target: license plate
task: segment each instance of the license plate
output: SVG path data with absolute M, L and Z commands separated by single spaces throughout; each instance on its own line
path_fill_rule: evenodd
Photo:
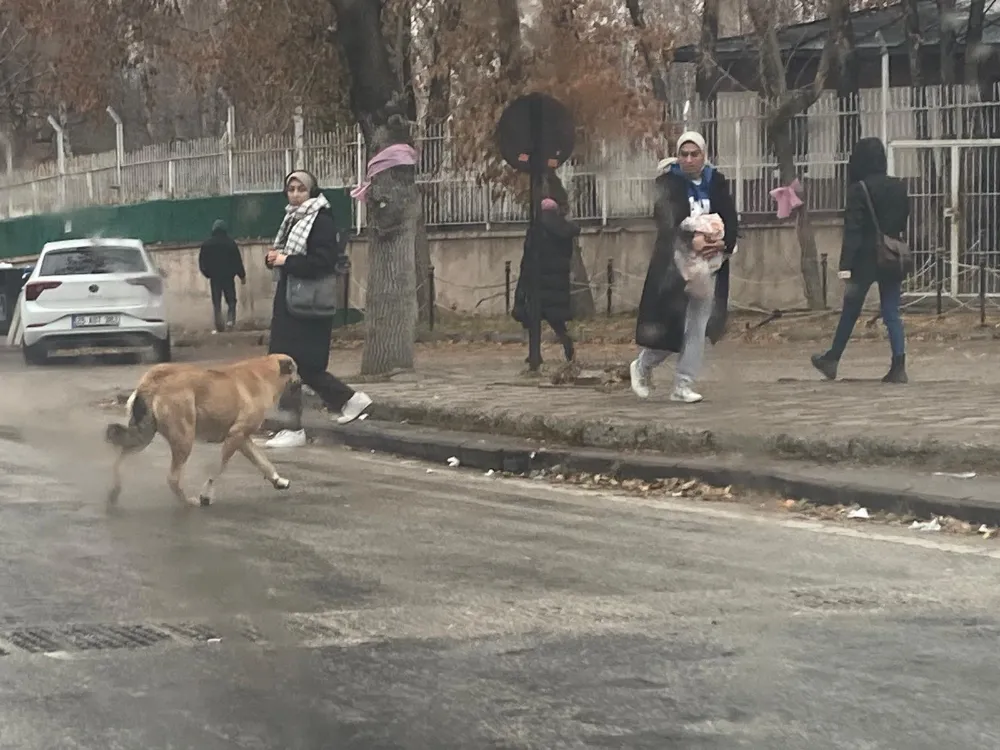
M 91 314 L 87 315 L 74 315 L 72 318 L 72 328 L 99 327 L 116 327 L 120 325 L 120 315 L 116 314 Z

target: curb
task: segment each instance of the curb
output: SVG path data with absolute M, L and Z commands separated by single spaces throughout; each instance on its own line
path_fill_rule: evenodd
M 369 410 L 372 419 L 390 423 L 402 423 L 446 430 L 458 429 L 463 431 L 492 435 L 499 434 L 529 440 L 543 440 L 574 447 L 622 451 L 652 451 L 672 456 L 752 456 L 767 460 L 815 462 L 834 466 L 848 463 L 873 467 L 892 466 L 924 470 L 1000 472 L 1000 450 L 993 444 L 947 443 L 931 439 L 911 441 L 859 436 L 825 439 L 785 433 L 762 435 L 732 431 L 693 430 L 657 422 L 638 424 L 605 417 L 592 419 L 554 415 L 519 413 L 515 411 L 488 413 L 474 409 L 412 403 L 380 396 Z
M 693 479 L 715 486 L 733 486 L 744 490 L 773 493 L 822 505 L 859 505 L 877 511 L 927 518 L 935 516 L 950 516 L 970 523 L 1000 526 L 1000 502 L 969 494 L 978 485 L 951 479 L 883 469 L 868 473 L 882 476 L 882 481 L 841 480 L 842 470 L 836 467 L 711 458 L 676 458 L 589 448 L 543 447 L 524 439 L 368 422 L 341 427 L 317 418 L 307 419 L 304 426 L 316 442 L 419 459 L 443 467 L 452 456 L 459 460 L 461 467 L 523 474 L 557 468 L 569 473 L 579 472 L 647 481 L 676 478 Z M 263 429 L 280 430 L 281 424 L 269 419 Z M 983 495 L 997 496 L 996 488 L 980 488 Z

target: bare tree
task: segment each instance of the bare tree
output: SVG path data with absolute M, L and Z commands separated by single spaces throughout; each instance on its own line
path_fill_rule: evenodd
M 837 55 L 843 28 L 843 16 L 849 12 L 848 0 L 827 0 L 827 12 L 830 29 L 815 76 L 809 86 L 792 90 L 788 88 L 784 63 L 775 25 L 772 21 L 768 0 L 748 0 L 748 8 L 759 46 L 760 81 L 766 108 L 766 128 L 768 137 L 777 161 L 781 183 L 789 186 L 796 178 L 795 155 L 791 137 L 791 122 L 795 116 L 805 113 L 817 100 L 823 91 Z M 817 246 L 805 198 L 804 205 L 797 211 L 796 228 L 800 249 L 800 267 L 803 278 L 807 303 L 812 310 L 822 308 L 822 287 Z
M 633 25 L 640 33 L 638 43 L 638 50 L 644 61 L 650 76 L 654 96 L 657 100 L 666 104 L 669 102 L 669 94 L 666 76 L 666 68 L 663 64 L 660 56 L 656 55 L 649 40 L 644 33 L 647 29 L 647 24 L 640 0 L 626 0 L 626 6 Z M 717 0 L 710 0 L 710 2 L 717 2 Z

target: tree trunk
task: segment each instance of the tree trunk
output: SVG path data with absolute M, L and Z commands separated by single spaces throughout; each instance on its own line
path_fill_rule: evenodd
M 811 310 L 818 310 L 823 308 L 822 287 L 818 249 L 806 202 L 796 212 L 796 234 L 800 247 L 800 269 L 803 279 L 805 295 L 808 306 Z M 797 177 L 794 162 L 794 151 L 790 135 L 790 121 L 786 121 L 769 126 L 768 131 L 778 164 L 781 183 L 787 185 Z
M 509 83 L 516 85 L 521 83 L 525 77 L 524 64 L 524 52 L 520 26 L 520 12 L 517 0 L 498 0 L 498 23 L 497 32 L 500 67 Z
M 952 98 L 954 91 L 953 87 L 957 84 L 957 68 L 956 61 L 957 47 L 955 26 L 956 20 L 956 0 L 938 0 L 938 6 L 940 23 L 939 60 L 942 84 L 946 87 L 944 97 L 942 112 L 942 133 L 945 138 L 956 138 L 956 114 L 954 105 L 960 103 Z
M 713 161 L 718 159 L 718 101 L 716 87 L 719 75 L 715 58 L 719 29 L 719 10 L 720 0 L 704 0 L 696 76 L 696 90 L 701 108 L 699 126 L 708 146 L 708 155 Z
M 646 65 L 651 81 L 654 97 L 657 101 L 669 104 L 669 94 L 665 70 L 656 57 L 648 41 L 640 35 L 638 46 L 639 51 Z M 633 26 L 641 32 L 647 28 L 642 7 L 639 0 L 626 0 L 626 4 Z
M 417 318 L 415 258 L 415 243 L 421 207 L 414 166 L 395 166 L 372 177 L 367 196 L 369 274 L 365 304 L 366 334 L 361 367 L 361 374 L 382 374 L 400 369 L 413 369 Z M 412 144 L 409 128 L 406 96 L 393 70 L 388 47 L 382 32 L 380 0 L 330 0 L 337 19 L 338 37 L 351 77 L 351 106 L 362 131 L 369 154 L 375 154 L 394 144 Z
M 791 123 L 794 117 L 807 112 L 823 91 L 834 61 L 838 58 L 838 48 L 843 42 L 844 16 L 848 14 L 847 0 L 828 0 L 827 8 L 831 31 L 826 40 L 818 69 L 810 86 L 792 91 L 788 90 L 785 75 L 785 68 L 772 18 L 773 14 L 766 0 L 750 0 L 748 7 L 759 44 L 759 61 L 762 92 L 767 103 L 767 132 L 779 169 L 781 183 L 786 186 L 796 179 L 795 156 L 791 138 Z M 823 304 L 817 245 L 804 196 L 804 205 L 797 210 L 796 232 L 800 247 L 800 265 L 806 299 L 810 309 L 821 309 Z
M 972 91 L 978 106 L 971 108 L 966 116 L 967 122 L 965 129 L 965 137 L 982 138 L 993 136 L 987 125 L 989 118 L 988 112 L 980 105 L 982 101 L 992 99 L 992 92 L 981 78 L 981 62 L 984 54 L 990 54 L 989 48 L 984 48 L 982 44 L 983 31 L 985 20 L 985 0 L 971 0 L 970 5 L 965 49 L 964 82 L 967 87 L 973 87 Z

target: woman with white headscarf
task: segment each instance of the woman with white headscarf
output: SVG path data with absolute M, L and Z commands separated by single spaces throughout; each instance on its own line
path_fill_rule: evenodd
M 660 161 L 653 215 L 658 229 L 653 255 L 647 272 L 637 317 L 636 342 L 642 349 L 630 366 L 631 388 L 639 398 L 649 398 L 653 369 L 667 359 L 671 353 L 680 353 L 670 400 L 691 404 L 699 402 L 704 398 L 692 388 L 702 366 L 706 337 L 714 342 L 721 338 L 727 314 L 729 286 L 729 258 L 737 247 L 738 217 L 725 175 L 706 160 L 706 142 L 701 134 L 689 130 L 677 140 L 677 157 Z M 708 258 L 722 254 L 722 262 L 713 279 L 714 293 L 700 299 L 685 293 L 685 283 L 674 261 L 674 241 L 685 219 L 707 213 L 719 214 L 725 226 L 724 239 L 714 242 L 698 235 L 689 238 L 694 251 Z
M 269 353 L 287 354 L 296 361 L 301 381 L 315 391 L 340 424 L 352 422 L 363 414 L 373 401 L 366 394 L 355 390 L 327 371 L 334 317 L 296 316 L 289 310 L 287 296 L 288 278 L 317 279 L 343 273 L 350 266 L 330 206 L 312 173 L 297 170 L 287 176 L 284 183 L 288 204 L 285 217 L 265 262 L 277 275 L 270 330 Z M 268 441 L 265 446 L 272 448 L 291 448 L 305 446 L 306 438 L 302 423 L 303 408 L 301 382 L 288 387 L 281 399 L 278 409 L 290 416 L 291 424 Z

